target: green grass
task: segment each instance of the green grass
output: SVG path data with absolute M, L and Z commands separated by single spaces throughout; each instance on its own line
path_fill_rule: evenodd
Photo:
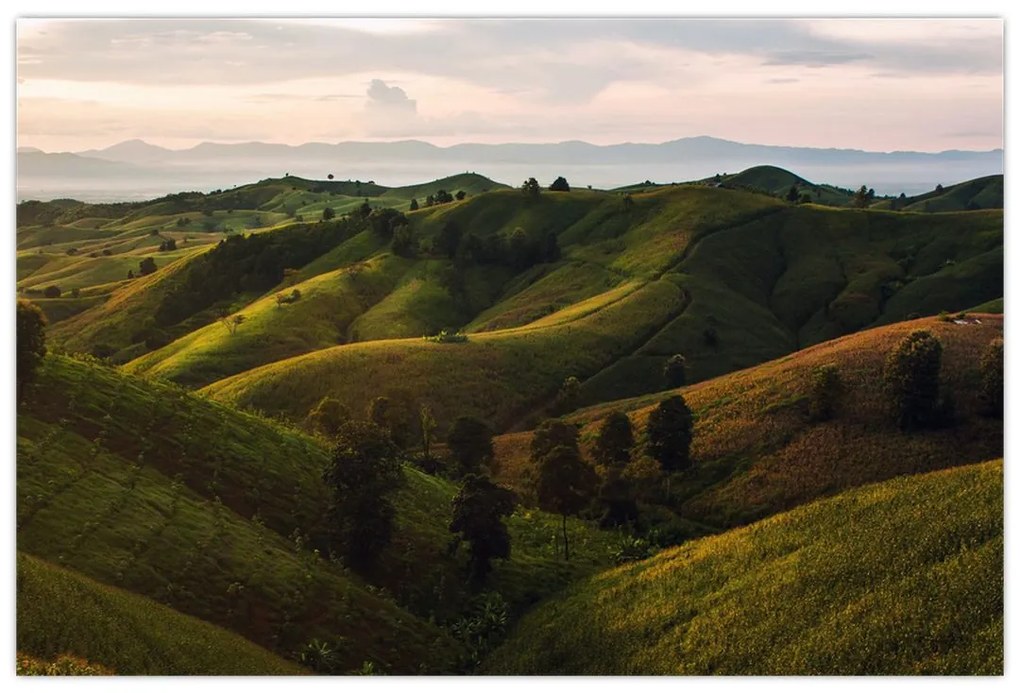
M 459 649 L 447 633 L 424 619 L 450 624 L 463 614 L 473 595 L 467 584 L 467 554 L 448 555 L 451 502 L 457 488 L 449 482 L 406 468 L 407 483 L 396 496 L 397 532 L 368 583 L 310 551 L 323 540 L 327 492 L 319 477 L 329 453 L 321 442 L 267 420 L 239 412 L 160 382 L 140 380 L 103 366 L 50 355 L 18 416 L 18 550 L 162 603 L 181 612 L 237 632 L 257 644 L 288 657 L 312 638 L 344 640 L 341 654 L 346 668 L 355 669 L 368 660 L 391 672 L 450 671 Z M 559 518 L 523 510 L 510 521 L 514 553 L 509 561 L 497 561 L 489 588 L 500 592 L 516 614 L 572 580 L 608 566 L 619 535 L 595 530 L 574 519 L 569 525 L 577 557 L 568 564 L 558 558 L 553 541 Z
M 533 611 L 485 664 L 488 674 L 888 675 L 892 674 L 1001 675 L 1003 671 L 1003 496 L 1001 460 L 917 477 L 906 477 L 851 491 L 751 526 L 667 550 L 646 561 L 625 565 L 582 582 Z
M 980 209 L 1002 209 L 1004 205 L 1004 179 L 1002 175 L 993 175 L 972 180 L 903 199 L 883 200 L 875 204 L 875 208 L 900 210 L 910 212 L 947 212 Z
M 17 557 L 17 645 L 19 652 L 46 659 L 69 653 L 122 675 L 277 675 L 308 673 L 302 668 L 247 641 L 231 632 L 177 612 L 154 601 L 98 582 L 20 552 Z
M 693 468 L 672 480 L 672 502 L 684 517 L 714 528 L 728 528 L 766 517 L 841 490 L 903 474 L 919 473 L 1000 457 L 1003 453 L 1003 421 L 979 416 L 979 359 L 990 341 L 1002 335 L 1002 317 L 981 314 L 981 324 L 958 325 L 930 318 L 872 329 L 815 346 L 760 365 L 681 388 L 593 406 L 576 412 L 569 417 L 582 425 L 582 442 L 591 446 L 598 423 L 614 410 L 628 413 L 639 435 L 635 469 L 652 462 L 643 455 L 644 427 L 653 405 L 680 391 L 695 414 Z M 959 422 L 950 428 L 916 433 L 901 432 L 893 421 L 881 383 L 885 357 L 898 341 L 917 328 L 930 330 L 943 342 L 942 379 L 955 397 Z M 815 368 L 835 364 L 845 388 L 837 414 L 830 422 L 813 423 L 808 416 L 807 401 Z M 530 468 L 528 457 L 530 434 L 497 437 L 496 447 L 499 479 L 519 489 Z

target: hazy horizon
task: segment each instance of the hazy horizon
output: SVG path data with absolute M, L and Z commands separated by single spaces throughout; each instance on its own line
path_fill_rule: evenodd
M 435 145 L 583 141 L 598 145 L 628 142 L 665 142 L 699 135 L 765 145 L 892 151 L 992 150 L 1003 147 L 1002 19 L 354 19 L 322 19 L 19 19 L 17 23 L 18 146 L 65 152 L 101 149 L 133 138 L 170 149 L 186 149 L 205 141 L 228 143 L 258 141 L 292 145 L 314 142 L 421 140 Z

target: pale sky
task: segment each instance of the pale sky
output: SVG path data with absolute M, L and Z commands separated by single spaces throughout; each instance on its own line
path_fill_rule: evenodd
M 175 149 L 203 142 L 261 141 L 293 144 L 316 141 L 422 139 L 442 146 L 462 142 L 659 142 L 701 134 L 761 144 L 891 150 L 994 149 L 1002 146 L 1003 110 L 1002 20 L 920 19 L 727 20 L 661 19 L 332 19 L 228 19 L 22 20 L 17 22 L 18 144 L 53 151 L 81 151 L 136 138 Z

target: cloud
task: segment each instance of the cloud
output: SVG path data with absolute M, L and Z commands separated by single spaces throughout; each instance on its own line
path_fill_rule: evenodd
M 369 110 L 381 110 L 387 112 L 413 114 L 417 113 L 417 102 L 409 98 L 404 90 L 400 87 L 387 85 L 383 80 L 373 78 L 366 93 L 369 98 L 368 105 Z
M 774 66 L 799 65 L 806 67 L 817 68 L 868 60 L 873 57 L 869 54 L 849 52 L 809 50 L 789 50 L 773 52 L 766 57 L 764 64 Z

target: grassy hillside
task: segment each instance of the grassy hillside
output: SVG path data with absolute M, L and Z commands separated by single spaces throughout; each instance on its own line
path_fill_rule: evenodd
M 1004 179 L 1002 175 L 994 175 L 967 181 L 911 197 L 903 197 L 879 201 L 874 208 L 914 212 L 936 212 L 969 211 L 984 209 L 1002 209 L 1004 205 Z
M 777 360 L 680 389 L 696 417 L 692 453 L 696 466 L 672 482 L 673 502 L 685 517 L 720 528 L 743 524 L 844 489 L 902 474 L 923 472 L 999 457 L 1003 451 L 1003 422 L 977 415 L 980 355 L 991 340 L 1002 335 L 1002 316 L 979 315 L 980 324 L 956 324 L 928 318 L 865 331 L 811 347 Z M 899 340 L 917 328 L 930 330 L 943 342 L 942 378 L 955 396 L 959 421 L 954 427 L 918 433 L 901 433 L 890 415 L 881 383 L 885 356 Z M 574 413 L 570 418 L 583 425 L 582 440 L 592 443 L 598 423 L 612 411 L 625 411 L 642 433 L 651 407 L 675 391 L 666 391 L 643 397 L 600 404 Z M 808 416 L 807 401 L 815 368 L 829 364 L 837 366 L 845 391 L 834 420 L 814 424 Z M 498 475 L 507 483 L 520 488 L 529 468 L 528 454 L 530 433 L 496 438 Z
M 868 486 L 720 536 L 699 540 L 593 577 L 527 615 L 512 637 L 488 660 L 487 671 L 502 674 L 887 675 L 892 674 L 1001 675 L 1003 671 L 1003 503 L 1002 462 L 997 461 Z
M 852 191 L 829 185 L 817 185 L 787 170 L 775 166 L 764 165 L 752 167 L 736 174 L 722 176 L 705 180 L 715 185 L 760 191 L 785 198 L 791 187 L 795 187 L 799 195 L 807 195 L 811 203 L 841 207 L 849 205 L 852 198 Z
M 179 611 L 232 630 L 288 658 L 315 637 L 339 644 L 344 670 L 359 669 L 365 660 L 389 672 L 450 671 L 460 659 L 460 645 L 435 622 L 449 626 L 471 609 L 464 553 L 448 555 L 450 504 L 456 489 L 452 484 L 407 468 L 405 485 L 397 496 L 397 533 L 368 583 L 311 552 L 322 540 L 327 493 L 319 475 L 329 453 L 319 441 L 166 385 L 135 379 L 109 368 L 62 357 L 48 357 L 18 420 L 18 550 L 158 601 Z M 579 557 L 567 565 L 558 558 L 554 542 L 559 519 L 524 510 L 510 521 L 513 559 L 497 563 L 489 588 L 498 591 L 514 614 L 572 580 L 609 565 L 619 537 L 571 522 Z
M 122 675 L 279 675 L 307 673 L 302 668 L 250 643 L 233 633 L 179 613 L 153 601 L 120 589 L 110 587 L 20 552 L 17 558 L 17 646 L 19 652 L 47 660 L 69 653 Z

